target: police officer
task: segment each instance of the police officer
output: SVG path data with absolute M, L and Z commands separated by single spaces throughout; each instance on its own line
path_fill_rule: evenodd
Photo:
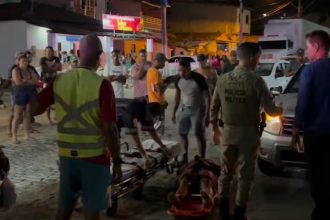
M 266 84 L 262 78 L 254 74 L 261 52 L 259 45 L 255 43 L 242 43 L 238 49 L 239 65 L 232 71 L 221 76 L 218 80 L 212 100 L 211 111 L 211 122 L 213 126 L 215 144 L 220 144 L 219 111 L 224 125 L 221 135 L 220 157 L 222 173 L 219 180 L 220 184 L 220 212 L 222 220 L 230 219 L 229 212 L 229 196 L 230 186 L 232 178 L 237 172 L 238 182 L 235 204 L 234 220 L 243 220 L 247 219 L 245 213 L 255 171 L 255 165 L 259 143 L 258 128 L 260 117 L 260 107 L 263 107 L 266 112 L 270 115 L 278 115 L 282 113 L 282 107 L 276 107 L 271 94 L 267 88 Z

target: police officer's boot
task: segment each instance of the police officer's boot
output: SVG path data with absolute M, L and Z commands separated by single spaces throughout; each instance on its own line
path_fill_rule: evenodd
M 229 199 L 227 198 L 221 198 L 219 203 L 220 207 L 220 220 L 230 220 L 230 214 L 229 203 Z
M 252 220 L 246 216 L 245 215 L 247 207 L 245 206 L 236 206 L 235 209 L 234 214 L 232 220 Z

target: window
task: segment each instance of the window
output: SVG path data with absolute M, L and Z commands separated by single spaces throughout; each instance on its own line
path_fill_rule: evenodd
M 267 76 L 271 75 L 273 69 L 274 63 L 259 63 L 256 69 L 256 75 L 261 76 Z
M 275 77 L 276 78 L 284 77 L 284 70 L 280 67 L 282 66 L 279 66 L 276 68 Z
M 288 85 L 285 92 L 283 93 L 298 93 L 299 88 L 300 76 L 303 69 L 306 65 L 309 65 L 307 64 L 306 64 L 302 66 L 293 77 L 289 84 Z
M 246 21 L 247 26 L 249 23 L 249 15 L 246 15 L 246 20 L 245 18 Z
M 81 0 L 81 9 L 86 9 L 91 8 L 91 2 L 92 4 L 91 0 Z
M 217 51 L 228 51 L 228 44 L 224 43 L 217 43 Z
M 276 40 L 272 41 L 259 41 L 259 45 L 260 45 L 262 49 L 287 49 L 287 43 L 286 45 L 287 41 L 285 40 Z
M 110 1 L 107 1 L 106 4 L 106 12 L 107 14 L 110 13 L 111 9 L 111 5 Z
M 59 41 L 57 45 L 58 51 L 62 51 L 62 45 Z

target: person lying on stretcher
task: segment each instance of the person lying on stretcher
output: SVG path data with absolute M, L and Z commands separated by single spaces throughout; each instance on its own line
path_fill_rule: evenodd
M 208 160 L 195 155 L 195 159 L 184 166 L 178 171 L 179 179 L 179 186 L 178 190 L 174 193 L 173 192 L 168 195 L 168 199 L 171 204 L 178 208 L 181 206 L 184 199 L 192 194 L 196 194 L 196 193 L 201 195 L 203 204 L 206 209 L 212 206 L 214 201 L 214 195 L 218 193 L 218 178 L 220 175 L 220 166 L 219 166 Z
M 134 99 L 129 103 L 127 107 L 121 108 L 118 112 L 118 120 L 117 124 L 120 131 L 122 130 L 124 134 L 132 136 L 135 143 L 144 160 L 144 169 L 147 169 L 153 166 L 153 162 L 148 156 L 142 144 L 141 140 L 139 136 L 139 129 L 148 132 L 151 137 L 160 147 L 161 153 L 163 153 L 165 158 L 171 158 L 171 153 L 166 147 L 163 143 L 156 131 L 153 124 L 153 118 L 157 116 L 153 109 L 148 106 L 146 99 L 142 98 Z

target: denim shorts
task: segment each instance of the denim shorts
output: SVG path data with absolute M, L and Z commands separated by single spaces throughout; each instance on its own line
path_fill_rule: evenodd
M 202 113 L 204 110 L 204 108 L 192 107 L 182 107 L 178 117 L 179 125 L 179 135 L 184 136 L 188 135 L 191 128 L 192 126 L 195 137 L 201 138 L 205 136 L 205 123 L 204 116 Z
M 102 210 L 107 208 L 107 190 L 111 183 L 110 167 L 102 165 L 95 164 L 83 159 L 70 158 L 66 157 L 60 157 L 60 179 L 59 206 L 62 210 L 66 210 L 68 211 L 73 210 L 77 197 L 77 195 L 81 195 L 84 208 L 85 212 L 90 213 L 96 213 Z
M 36 101 L 37 97 L 37 92 L 34 90 L 30 88 L 18 88 L 14 93 L 14 100 L 13 100 L 15 105 L 21 106 L 25 106 L 32 103 Z

